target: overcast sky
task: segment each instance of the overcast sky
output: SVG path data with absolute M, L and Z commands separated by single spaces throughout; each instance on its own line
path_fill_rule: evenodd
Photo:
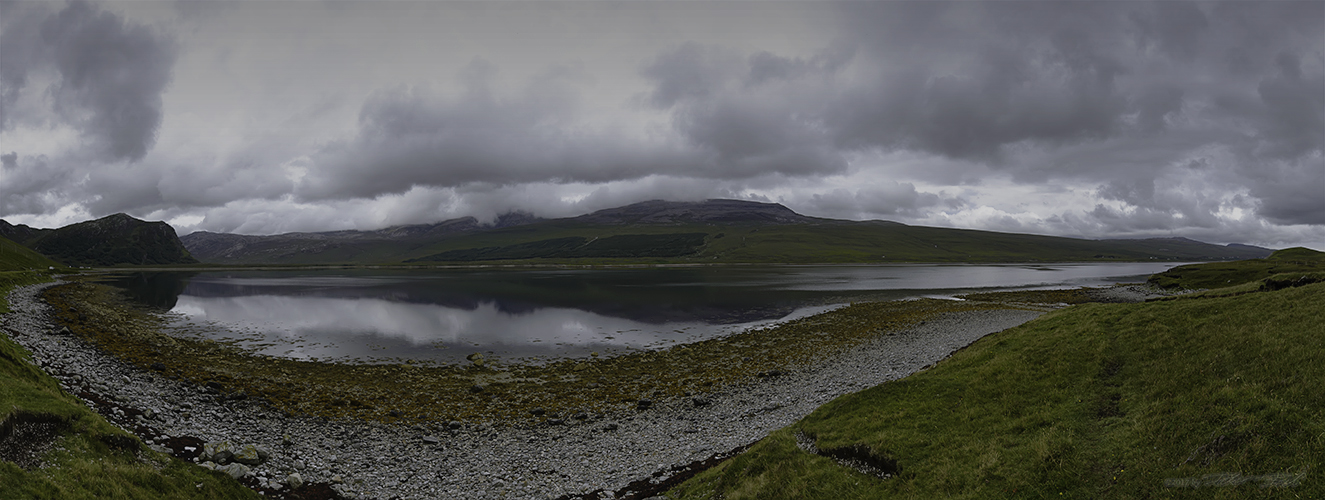
M 735 198 L 778 202 L 806 215 L 1095 238 L 1181 236 L 1212 242 L 1325 248 L 1325 2 L 897 2 L 319 1 L 46 2 L 0 0 L 0 219 L 51 228 L 118 212 L 173 224 L 181 235 L 197 230 L 253 234 L 381 227 L 473 216 L 486 220 L 513 209 L 556 218 L 651 199 Z

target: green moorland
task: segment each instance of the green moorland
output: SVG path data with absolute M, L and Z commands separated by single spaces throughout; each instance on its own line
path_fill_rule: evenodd
M 1215 262 L 1180 266 L 1152 276 L 1148 281 L 1163 288 L 1196 289 L 1213 289 L 1233 286 L 1263 279 L 1277 274 L 1325 272 L 1325 253 L 1301 247 L 1296 247 L 1277 251 L 1267 258 L 1230 262 Z
M 1215 291 L 1140 304 L 1084 304 L 1053 312 L 1022 326 L 986 337 L 925 372 L 833 400 L 797 423 L 769 435 L 746 452 L 673 488 L 668 497 L 681 499 L 1004 498 L 1325 498 L 1325 353 L 1325 272 L 1297 273 L 1243 284 L 1230 292 Z M 798 438 L 823 450 L 867 460 L 896 474 L 885 480 L 801 449 Z M 1189 283 L 1203 283 L 1199 273 L 1211 272 L 1232 283 L 1227 270 L 1241 267 L 1247 277 L 1263 263 L 1253 262 L 1183 271 Z M 1270 261 L 1312 255 L 1293 249 Z
M 36 425 L 55 432 L 51 446 L 42 456 L 42 467 L 22 467 L 13 462 L 0 460 L 0 499 L 64 499 L 261 498 L 225 474 L 207 470 L 147 449 L 133 436 L 113 426 L 59 387 L 58 382 L 31 363 L 31 355 L 4 335 L 0 335 L 0 423 L 0 437 L 8 438 L 14 425 Z M 7 296 L 12 287 L 48 281 L 47 273 L 26 271 L 0 271 L 0 312 L 8 312 Z M 3 441 L 2 446 L 17 448 L 19 443 Z M 7 266 L 26 264 L 0 259 Z

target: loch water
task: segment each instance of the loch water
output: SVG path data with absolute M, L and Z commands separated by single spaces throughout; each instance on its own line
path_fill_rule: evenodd
M 948 298 L 956 294 L 983 291 L 1099 286 L 1142 281 L 1179 263 L 1071 263 L 1022 265 L 938 265 L 750 266 L 580 269 L 410 269 L 260 270 L 188 272 L 139 272 L 115 276 L 109 281 L 138 303 L 168 313 L 170 334 L 226 340 L 263 355 L 353 363 L 416 361 L 454 363 L 477 351 L 496 361 L 539 363 L 568 357 L 609 356 L 637 349 L 655 349 L 705 339 L 818 313 L 851 302 L 929 297 Z

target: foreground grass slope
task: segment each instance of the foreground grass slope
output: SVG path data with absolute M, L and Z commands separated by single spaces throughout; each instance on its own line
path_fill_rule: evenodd
M 745 453 L 669 492 L 673 498 L 1156 498 L 1325 498 L 1325 371 L 1325 282 L 1280 290 L 1137 304 L 1087 304 L 1051 313 L 1026 325 L 987 337 L 927 371 L 832 401 L 801 421 L 771 435 Z M 798 447 L 796 435 L 814 440 L 819 449 L 865 449 L 875 460 L 895 462 L 900 472 L 889 480 L 866 475 Z
M 0 460 L 0 499 L 67 499 L 260 498 L 227 475 L 203 469 L 146 449 L 136 438 L 111 425 L 61 389 L 56 381 L 31 363 L 31 354 L 0 333 L 0 421 L 19 425 L 23 422 L 39 422 L 58 431 L 53 446 L 44 456 L 45 467 L 28 470 L 8 461 Z M 0 312 L 8 312 L 7 296 L 13 287 L 49 280 L 43 272 L 0 272 Z M 0 442 L 9 447 L 21 446 L 14 439 Z

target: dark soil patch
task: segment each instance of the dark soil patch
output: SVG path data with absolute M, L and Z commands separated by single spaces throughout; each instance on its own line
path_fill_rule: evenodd
M 41 457 L 52 448 L 62 432 L 69 427 L 68 423 L 58 417 L 24 412 L 17 412 L 0 423 L 0 460 L 11 462 L 26 470 L 34 470 L 42 466 Z
M 696 461 L 689 464 L 674 466 L 665 471 L 655 472 L 651 477 L 634 481 L 610 494 L 602 489 L 578 495 L 563 495 L 555 500 L 597 500 L 605 498 L 610 498 L 622 500 L 635 500 L 646 499 L 663 495 L 667 491 L 700 473 L 718 465 L 727 460 L 749 449 L 754 443 L 733 449 L 727 452 L 716 454 L 704 460 Z

